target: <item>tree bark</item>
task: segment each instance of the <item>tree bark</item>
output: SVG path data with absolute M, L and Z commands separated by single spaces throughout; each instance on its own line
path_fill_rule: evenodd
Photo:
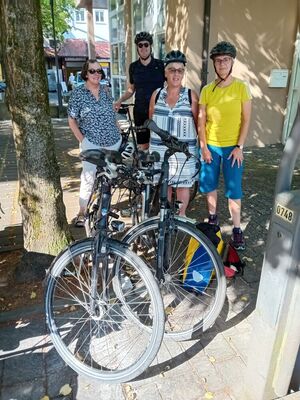
M 18 163 L 19 185 L 19 203 L 21 210 L 23 226 L 24 246 L 27 251 L 56 255 L 71 239 L 64 208 L 59 169 L 56 157 L 53 132 L 51 123 L 43 46 L 40 0 L 0 0 L 0 22 L 2 57 L 7 85 L 7 100 L 12 119 L 14 137 Z

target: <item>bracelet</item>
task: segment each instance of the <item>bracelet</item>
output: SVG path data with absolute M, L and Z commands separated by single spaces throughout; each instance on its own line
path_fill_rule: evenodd
M 244 146 L 242 145 L 238 145 L 238 144 L 234 147 L 241 149 L 239 150 L 243 150 Z

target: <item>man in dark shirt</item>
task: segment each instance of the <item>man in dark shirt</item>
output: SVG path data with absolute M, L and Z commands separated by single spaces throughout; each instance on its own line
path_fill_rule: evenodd
M 137 52 L 139 56 L 138 60 L 130 64 L 129 69 L 129 81 L 126 92 L 115 102 L 115 108 L 117 112 L 121 104 L 121 103 L 125 101 L 135 94 L 134 121 L 136 126 L 141 126 L 148 117 L 149 104 L 152 93 L 158 88 L 163 87 L 165 78 L 164 73 L 164 66 L 163 61 L 156 59 L 152 56 L 152 46 L 153 42 L 152 35 L 147 32 L 139 32 L 135 38 L 135 43 L 137 47 Z M 137 142 L 140 149 L 145 150 L 148 148 L 149 144 L 150 133 L 148 129 L 143 132 L 137 134 Z

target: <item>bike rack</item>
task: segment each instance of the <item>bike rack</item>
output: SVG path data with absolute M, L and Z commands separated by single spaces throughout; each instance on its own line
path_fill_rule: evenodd
M 300 190 L 291 190 L 292 181 L 295 165 L 300 149 L 300 104 L 290 136 L 285 145 L 275 187 L 275 197 L 260 282 L 256 307 L 252 318 L 253 332 L 248 349 L 248 359 L 245 377 L 245 399 L 269 400 L 287 395 L 290 388 L 296 391 L 300 390 L 300 377 L 299 369 L 300 357 L 299 353 L 300 335 Z

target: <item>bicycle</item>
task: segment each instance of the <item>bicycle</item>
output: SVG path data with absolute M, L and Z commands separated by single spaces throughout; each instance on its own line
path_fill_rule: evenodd
M 124 244 L 113 238 L 113 233 L 122 230 L 123 223 L 114 219 L 108 224 L 109 218 L 115 214 L 111 210 L 112 187 L 121 179 L 124 167 L 119 153 L 111 151 L 88 150 L 80 154 L 82 159 L 97 165 L 97 178 L 101 184 L 99 188 L 99 197 L 100 201 L 96 219 L 94 236 L 71 244 L 56 257 L 47 274 L 45 300 L 46 320 L 54 346 L 59 354 L 68 365 L 78 373 L 108 383 L 126 382 L 140 375 L 151 363 L 159 350 L 164 333 L 164 313 L 162 300 L 157 283 L 145 263 Z
M 132 225 L 137 224 L 152 215 L 157 215 L 159 211 L 158 197 L 160 188 L 159 184 L 154 186 L 152 181 L 148 180 L 148 182 L 142 186 L 143 188 L 138 195 L 134 193 L 129 193 L 129 208 L 131 211 L 132 221 Z M 122 104 L 118 112 L 122 115 L 126 115 L 126 121 L 123 132 L 123 140 L 124 146 L 132 136 L 134 151 L 132 155 L 133 165 L 142 169 L 145 168 L 153 168 L 152 162 L 156 162 L 159 161 L 159 155 L 152 156 L 150 163 L 143 152 L 139 152 L 136 138 L 136 134 L 145 130 L 145 126 L 135 127 L 130 112 L 130 107 L 135 106 L 132 104 Z M 190 189 L 189 204 L 194 200 L 198 192 L 199 184 L 197 178 Z M 131 200 L 131 194 L 133 194 L 133 201 Z M 155 172 L 159 174 L 159 171 Z
M 185 340 L 193 338 L 200 331 L 204 331 L 213 325 L 221 310 L 225 301 L 226 283 L 222 260 L 210 240 L 191 223 L 185 218 L 176 216 L 176 208 L 168 202 L 169 157 L 176 152 L 184 152 L 187 157 L 191 156 L 186 145 L 157 127 L 153 121 L 148 120 L 146 126 L 158 134 L 167 148 L 162 165 L 162 181 L 160 191 L 160 212 L 158 217 L 154 217 L 144 221 L 138 225 L 131 228 L 124 236 L 122 240 L 137 252 L 139 256 L 143 258 L 153 272 L 159 283 L 163 299 L 166 319 L 165 330 L 165 336 L 177 340 Z M 200 283 L 200 289 L 189 283 L 194 276 Z

